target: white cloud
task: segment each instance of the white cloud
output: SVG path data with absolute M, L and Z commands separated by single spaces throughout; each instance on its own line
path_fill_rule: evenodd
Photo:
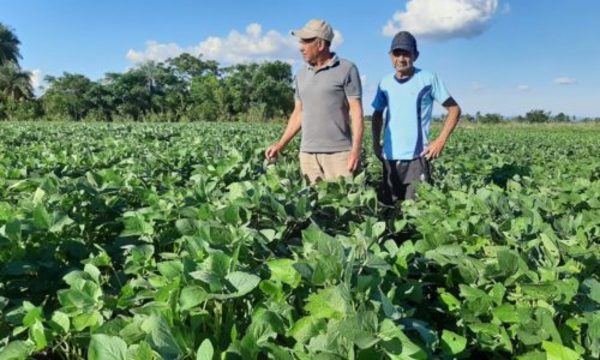
M 560 85 L 569 85 L 574 84 L 578 81 L 576 79 L 568 77 L 558 77 L 553 80 L 554 83 Z
M 522 92 L 526 92 L 530 90 L 530 87 L 528 85 L 524 85 L 522 84 L 517 86 L 517 90 L 521 91 Z
M 224 64 L 232 64 L 255 61 L 272 60 L 280 60 L 295 64 L 300 58 L 297 39 L 290 35 L 285 35 L 273 30 L 263 32 L 261 24 L 253 23 L 246 27 L 244 33 L 233 29 L 226 37 L 211 36 L 201 41 L 196 45 L 183 47 L 175 43 L 167 43 L 163 44 L 152 41 L 147 42 L 145 50 L 139 51 L 130 49 L 127 54 L 127 58 L 134 63 L 146 62 L 151 60 L 157 62 L 164 61 L 170 58 L 175 57 L 184 52 L 197 56 L 202 54 L 203 58 L 217 61 Z M 334 30 L 335 35 L 332 46 L 334 50 L 343 43 L 343 36 L 339 31 Z
M 248 26 L 245 33 L 240 33 L 235 30 L 231 31 L 226 38 L 210 37 L 194 47 L 193 53 L 198 54 L 202 54 L 207 58 L 230 64 L 253 61 L 280 59 L 287 61 L 293 60 L 297 48 L 295 39 L 290 36 L 285 36 L 275 31 L 269 31 L 264 34 L 262 32 L 262 27 L 255 23 Z
M 43 74 L 41 70 L 39 69 L 31 69 L 33 70 L 28 70 L 31 74 L 30 78 L 31 80 L 32 85 L 35 89 L 42 85 L 43 79 Z
M 331 48 L 334 51 L 340 46 L 343 44 L 344 40 L 344 38 L 341 32 L 337 30 L 334 29 L 334 37 L 332 41 Z
M 147 41 L 145 50 L 140 52 L 130 49 L 127 53 L 126 57 L 131 61 L 135 63 L 140 63 L 150 61 L 162 62 L 172 57 L 175 57 L 185 51 L 181 47 L 174 43 L 160 44 L 154 41 Z
M 37 94 L 43 91 L 43 89 L 46 85 L 46 82 L 44 80 L 44 73 L 39 69 L 29 69 L 28 72 L 30 72 L 30 81 L 32 85 L 35 94 L 36 93 Z
M 397 11 L 383 28 L 383 35 L 392 36 L 399 31 L 404 30 L 412 32 L 416 36 L 424 39 L 441 40 L 460 37 L 470 38 L 479 35 L 485 31 L 491 20 L 498 10 L 498 0 L 408 0 L 405 11 Z

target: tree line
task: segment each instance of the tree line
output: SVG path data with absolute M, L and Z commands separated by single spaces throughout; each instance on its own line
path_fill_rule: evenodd
M 479 111 L 474 115 L 467 114 L 463 115 L 462 120 L 470 122 L 486 124 L 496 124 L 510 122 L 535 123 L 563 123 L 579 121 L 580 122 L 600 122 L 600 118 L 593 118 L 589 117 L 583 118 L 578 118 L 574 116 L 570 116 L 562 112 L 553 115 L 551 112 L 538 109 L 528 111 L 525 115 L 519 115 L 511 117 L 506 117 L 496 113 L 489 113 L 483 114 Z
M 39 100 L 44 115 L 50 119 L 111 121 L 115 120 L 150 121 L 203 121 L 251 119 L 263 121 L 287 116 L 293 108 L 293 97 L 291 68 L 289 64 L 279 61 L 256 64 L 242 64 L 221 68 L 215 61 L 206 61 L 185 53 L 164 63 L 148 62 L 122 73 L 108 73 L 99 81 L 92 81 L 83 75 L 66 73 L 59 77 L 46 76 L 48 87 Z
M 101 80 L 93 81 L 84 75 L 66 72 L 59 76 L 45 76 L 47 85 L 42 95 L 35 96 L 30 73 L 20 67 L 20 41 L 12 30 L 0 22 L 0 120 L 123 121 L 265 121 L 275 119 L 286 119 L 293 109 L 294 102 L 291 65 L 278 61 L 244 64 L 222 67 L 216 61 L 207 60 L 185 53 L 164 62 L 147 62 L 121 73 L 107 73 Z M 576 119 L 562 113 L 554 115 L 542 110 L 532 110 L 523 116 L 507 118 L 495 113 L 482 114 L 478 111 L 475 115 L 463 114 L 463 121 L 492 124 L 510 121 L 536 123 L 582 121 L 600 121 L 600 118 Z
M 0 23 L 0 119 L 13 120 L 35 120 L 40 119 L 81 121 L 85 120 L 106 121 L 124 120 L 139 121 L 166 121 L 267 120 L 287 117 L 294 106 L 291 67 L 288 63 L 278 61 L 244 64 L 222 67 L 215 61 L 207 60 L 185 53 L 164 62 L 149 61 L 122 73 L 108 73 L 100 80 L 94 81 L 83 75 L 66 72 L 59 76 L 45 76 L 47 86 L 42 96 L 35 97 L 30 79 L 32 73 L 22 70 L 19 64 L 21 57 L 19 50 L 20 42 L 12 30 Z

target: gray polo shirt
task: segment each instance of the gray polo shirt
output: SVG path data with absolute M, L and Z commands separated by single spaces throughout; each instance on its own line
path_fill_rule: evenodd
M 349 61 L 334 55 L 330 62 L 325 66 L 316 71 L 312 67 L 307 65 L 300 69 L 295 78 L 295 99 L 302 102 L 302 134 L 300 150 L 304 152 L 326 153 L 350 150 L 352 145 L 348 98 L 361 98 L 362 91 L 359 73 L 357 67 Z

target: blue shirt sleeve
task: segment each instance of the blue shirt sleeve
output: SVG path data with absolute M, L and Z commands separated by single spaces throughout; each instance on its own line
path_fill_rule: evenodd
M 451 96 L 445 86 L 441 79 L 436 75 L 438 74 L 433 74 L 432 85 L 432 95 L 435 100 L 439 103 L 442 104 L 451 97 Z
M 377 87 L 377 91 L 374 99 L 372 103 L 372 107 L 377 111 L 383 111 L 388 105 L 388 100 L 385 92 L 381 90 L 381 84 Z

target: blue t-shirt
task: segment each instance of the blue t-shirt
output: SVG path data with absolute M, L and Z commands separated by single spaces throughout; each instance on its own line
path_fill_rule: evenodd
M 418 158 L 427 144 L 434 100 L 441 104 L 451 97 L 441 80 L 433 73 L 415 68 L 413 76 L 407 79 L 399 80 L 395 77 L 395 72 L 384 77 L 379 84 L 377 92 L 372 104 L 374 110 L 382 112 L 387 109 L 384 119 L 383 157 L 388 160 L 410 160 Z

